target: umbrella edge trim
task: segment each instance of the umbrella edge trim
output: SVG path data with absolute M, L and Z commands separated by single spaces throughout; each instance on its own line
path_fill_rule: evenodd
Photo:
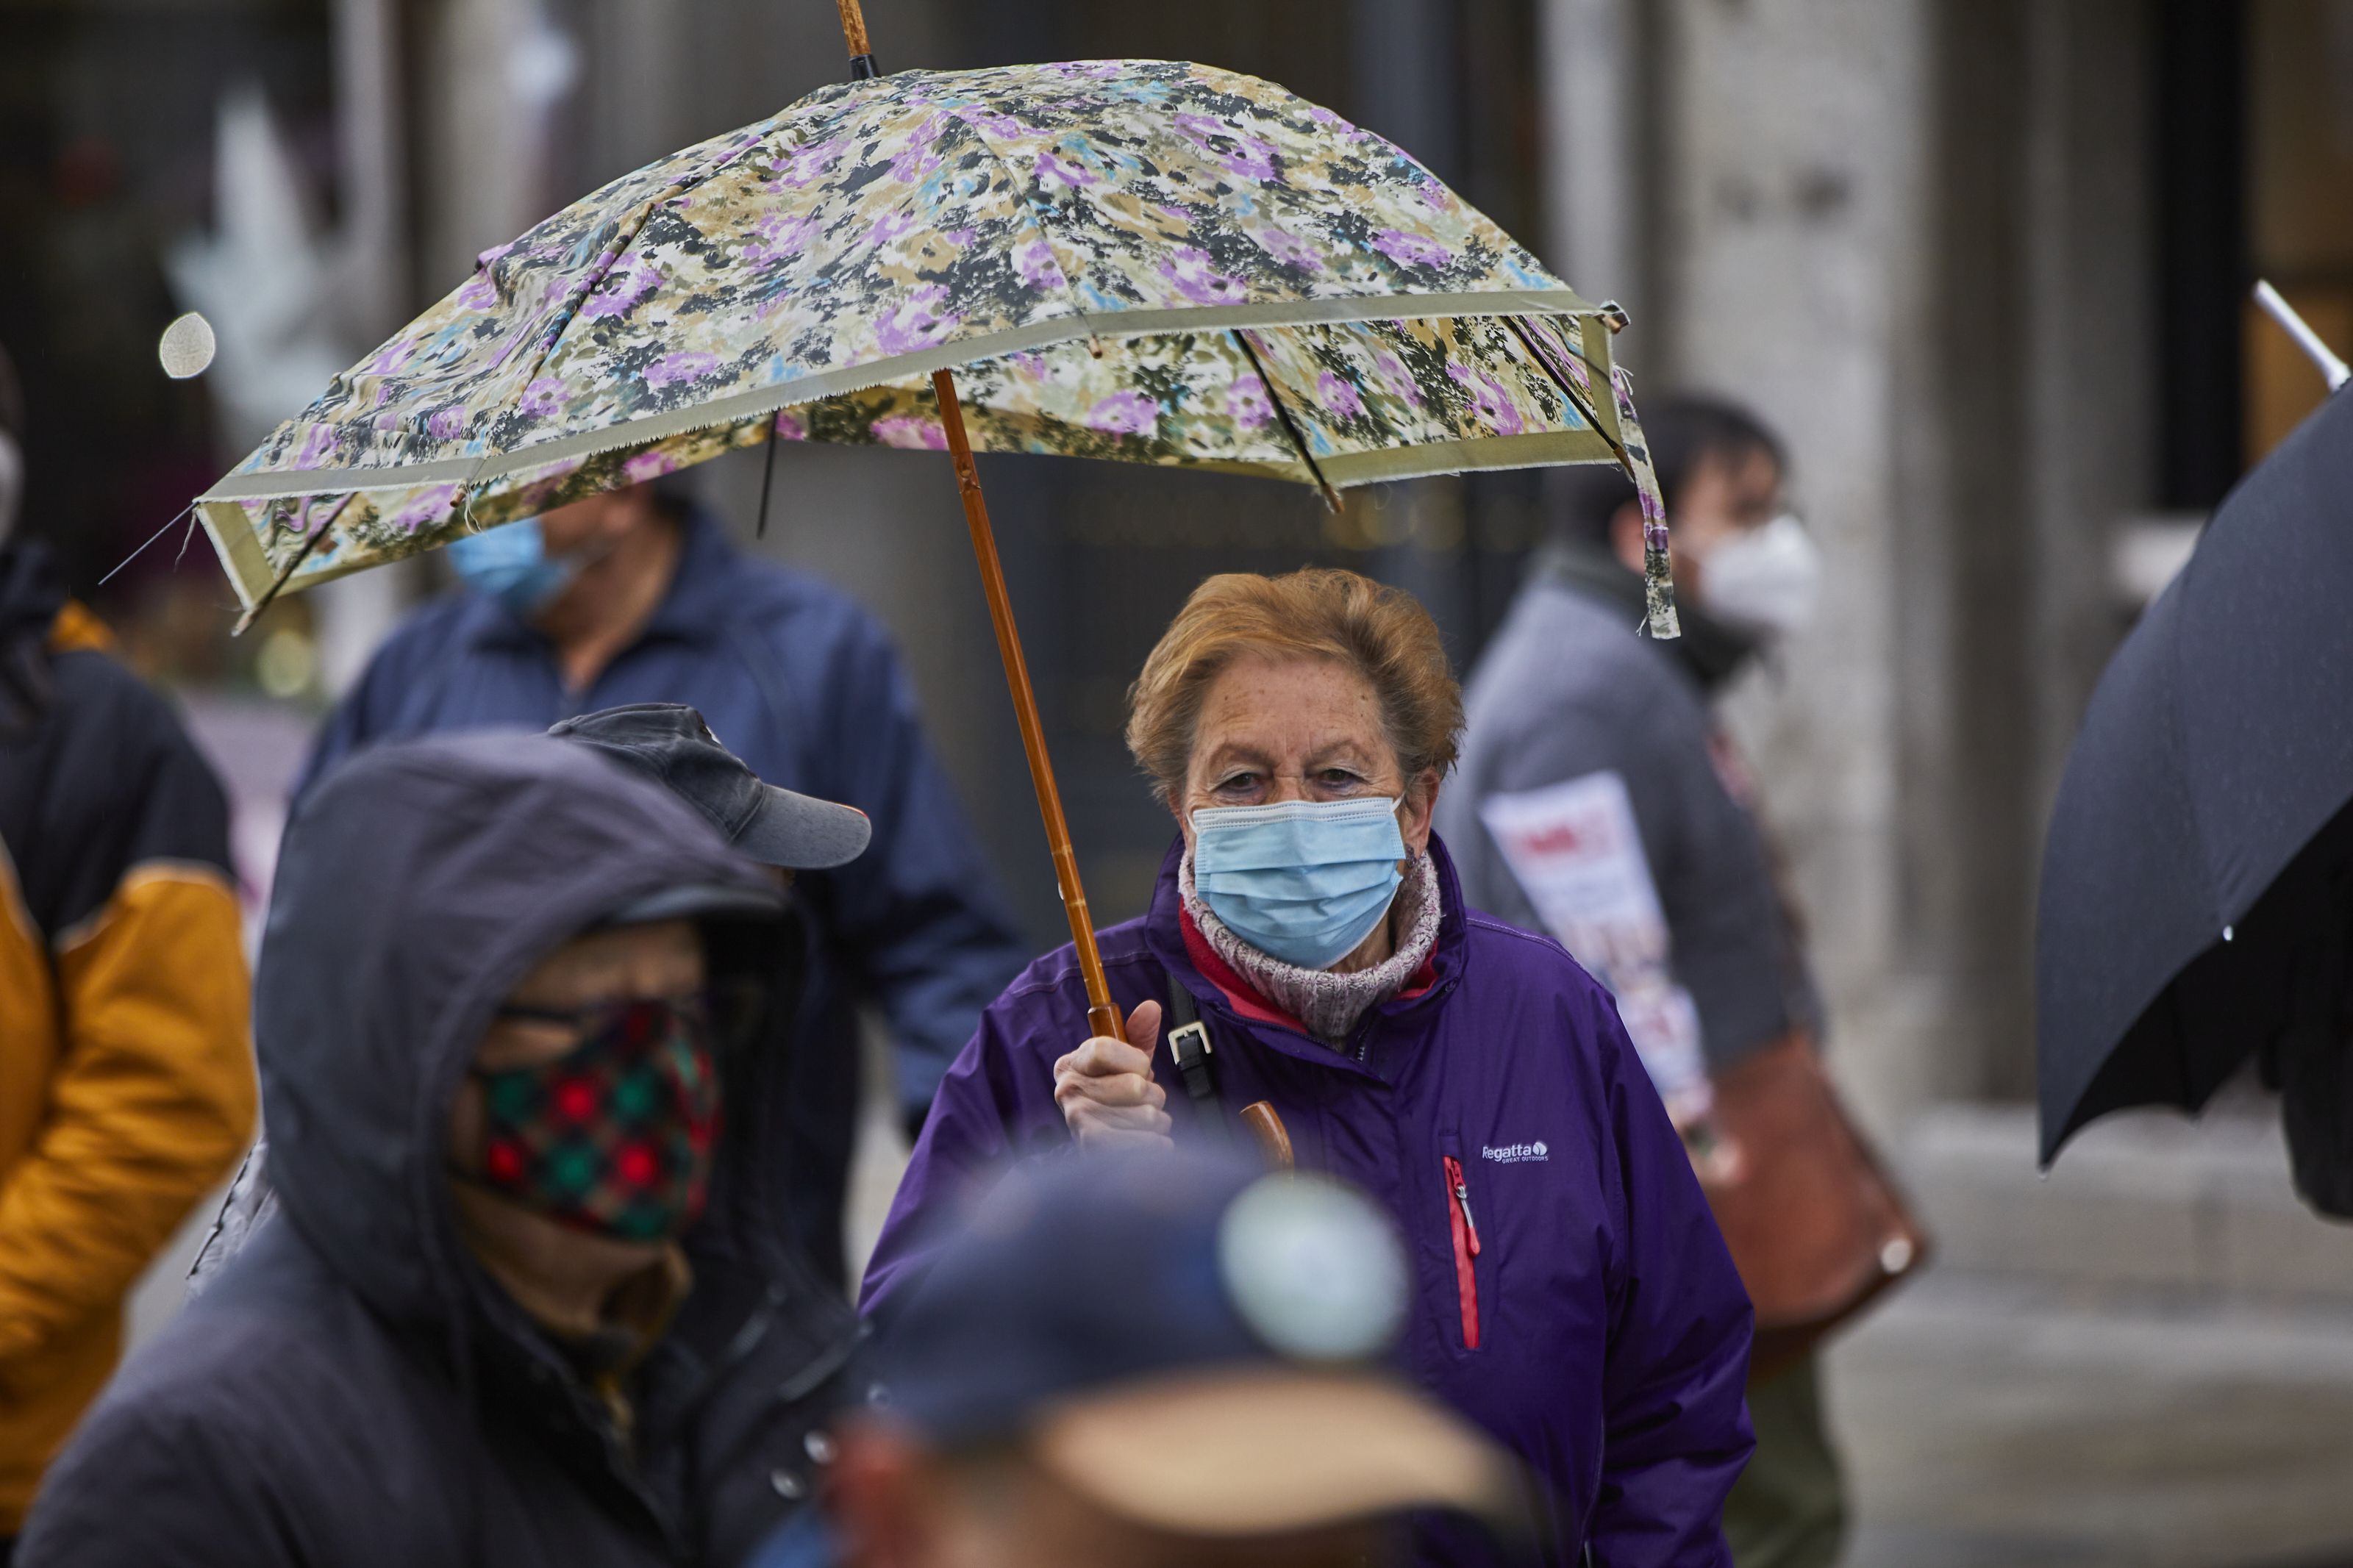
M 334 468 L 231 471 L 195 499 L 201 504 L 357 491 L 401 489 L 450 480 L 476 486 L 533 467 L 727 424 L 988 358 L 1092 337 L 1132 338 L 1174 331 L 1472 316 L 1602 315 L 1601 310 L 1565 289 L 1402 296 L 1366 296 L 1285 303 L 1124 312 L 1083 318 L 1059 317 L 999 332 L 739 393 L 718 400 L 500 453 L 438 459 L 394 468 Z M 1402 313 L 1394 307 L 1408 299 L 1419 308 Z

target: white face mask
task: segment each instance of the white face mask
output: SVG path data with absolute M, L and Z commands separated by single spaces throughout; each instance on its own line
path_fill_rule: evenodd
M 1712 548 L 1702 560 L 1698 596 L 1705 611 L 1736 628 L 1767 637 L 1784 637 L 1801 629 L 1811 618 L 1820 589 L 1820 554 L 1806 528 L 1793 513 L 1783 512 L 1762 524 L 1736 534 Z
M 21 449 L 14 438 L 4 432 L 0 432 L 0 543 L 5 543 L 13 532 L 20 505 L 25 478 L 25 468 Z

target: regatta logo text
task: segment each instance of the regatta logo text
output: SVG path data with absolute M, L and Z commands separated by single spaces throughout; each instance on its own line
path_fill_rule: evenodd
M 1546 1142 L 1537 1141 L 1497 1146 L 1482 1146 L 1482 1154 L 1488 1162 L 1504 1163 L 1547 1161 L 1550 1155 Z

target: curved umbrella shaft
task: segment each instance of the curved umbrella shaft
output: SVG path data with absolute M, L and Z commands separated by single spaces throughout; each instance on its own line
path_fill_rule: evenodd
M 1045 740 L 951 371 L 942 370 L 934 374 L 933 384 L 957 475 L 965 516 L 1032 780 L 1055 867 L 1058 884 L 1090 1002 L 1089 1025 L 1096 1035 L 1124 1039 L 1122 1022 L 1105 977 Z

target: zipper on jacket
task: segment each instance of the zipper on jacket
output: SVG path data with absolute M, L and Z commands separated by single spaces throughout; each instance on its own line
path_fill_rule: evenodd
M 1463 1169 L 1455 1155 L 1445 1155 L 1442 1162 L 1448 1189 L 1451 1228 L 1460 1304 L 1462 1342 L 1466 1350 L 1477 1350 L 1481 1344 L 1480 1318 L 1475 1264 L 1481 1247 Z

